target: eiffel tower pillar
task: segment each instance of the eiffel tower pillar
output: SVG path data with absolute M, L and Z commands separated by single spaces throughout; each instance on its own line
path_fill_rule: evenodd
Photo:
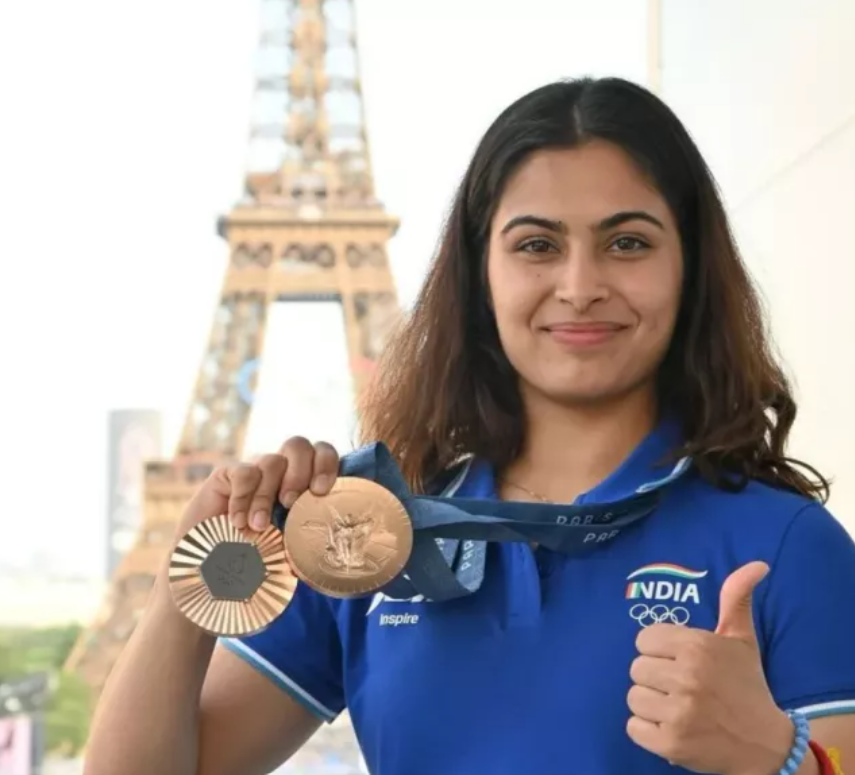
M 387 243 L 399 226 L 375 197 L 363 110 L 352 0 L 262 0 L 255 103 L 243 197 L 217 225 L 228 245 L 230 257 L 206 349 L 174 459 L 147 463 L 145 473 L 143 524 L 135 544 L 115 571 L 101 612 L 76 645 L 66 664 L 99 692 L 142 612 L 154 579 L 169 550 L 177 522 L 188 500 L 216 465 L 241 457 L 262 356 L 268 308 L 279 301 L 337 301 L 342 303 L 350 365 L 357 392 L 363 388 L 389 328 L 399 316 L 396 292 L 388 262 Z M 295 336 L 310 336 L 311 332 L 295 331 Z

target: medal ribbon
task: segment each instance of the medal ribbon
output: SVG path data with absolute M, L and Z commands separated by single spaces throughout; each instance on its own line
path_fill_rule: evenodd
M 488 541 L 535 543 L 569 556 L 584 555 L 613 540 L 624 530 L 656 510 L 664 488 L 689 469 L 689 458 L 682 459 L 666 477 L 638 488 L 631 496 L 614 502 L 595 504 L 557 504 L 501 501 L 492 499 L 413 495 L 385 444 L 373 442 L 345 456 L 341 460 L 340 475 L 368 479 L 384 487 L 397 497 L 410 516 L 414 532 L 412 553 L 403 573 L 379 591 L 391 598 L 406 599 L 421 595 L 432 601 L 455 599 L 476 592 L 483 582 Z M 278 503 L 272 515 L 281 530 L 288 512 Z

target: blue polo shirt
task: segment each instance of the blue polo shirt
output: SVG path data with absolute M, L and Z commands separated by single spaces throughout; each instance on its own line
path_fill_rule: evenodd
M 754 596 L 754 614 L 767 679 L 779 707 L 804 709 L 811 717 L 855 711 L 855 544 L 844 529 L 820 504 L 755 482 L 737 495 L 717 490 L 690 471 L 671 485 L 656 512 L 584 558 L 571 558 L 521 544 L 490 544 L 484 583 L 474 595 L 448 602 L 373 598 L 342 601 L 326 598 L 302 584 L 286 612 L 263 633 L 223 643 L 326 721 L 348 708 L 369 770 L 380 775 L 565 774 L 673 773 L 682 771 L 634 744 L 627 735 L 629 675 L 638 630 L 657 620 L 712 630 L 716 626 L 721 584 L 732 571 L 752 560 L 765 560 L 772 569 Z M 612 475 L 578 501 L 613 501 L 662 476 L 661 459 L 677 440 L 667 425 L 654 431 Z M 491 467 L 478 460 L 467 462 L 444 492 L 469 497 L 497 497 Z

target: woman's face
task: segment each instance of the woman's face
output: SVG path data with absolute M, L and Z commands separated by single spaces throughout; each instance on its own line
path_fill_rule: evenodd
M 577 149 L 540 151 L 531 155 L 508 181 L 491 225 L 488 255 L 488 283 L 500 338 L 506 355 L 521 378 L 524 395 L 533 391 L 562 402 L 587 403 L 614 399 L 649 386 L 668 347 L 679 308 L 683 270 L 682 250 L 677 226 L 665 201 L 620 147 L 596 140 Z

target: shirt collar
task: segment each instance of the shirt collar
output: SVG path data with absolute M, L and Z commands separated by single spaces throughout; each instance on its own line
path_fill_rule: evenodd
M 690 468 L 690 458 L 681 458 L 677 461 L 672 457 L 682 442 L 682 434 L 678 424 L 673 418 L 666 418 L 659 423 L 615 470 L 600 483 L 590 490 L 577 498 L 577 503 L 601 503 L 618 501 L 637 494 L 661 488 L 678 478 Z
M 670 418 L 662 420 L 609 476 L 597 485 L 577 498 L 575 503 L 609 503 L 625 499 L 637 494 L 661 488 L 678 478 L 690 468 L 690 458 L 673 459 L 673 455 L 682 442 L 682 435 L 676 421 Z M 477 459 L 469 461 L 457 484 L 449 494 L 470 498 L 497 498 L 495 476 L 491 465 L 483 460 Z

